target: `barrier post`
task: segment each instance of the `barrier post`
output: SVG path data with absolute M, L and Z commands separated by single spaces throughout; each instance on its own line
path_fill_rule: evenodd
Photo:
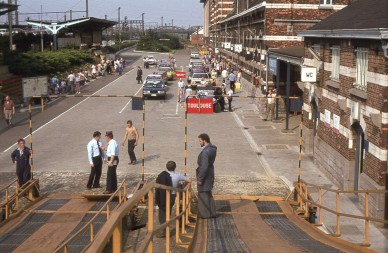
M 365 213 L 365 239 L 363 243 L 362 242 L 362 246 L 366 246 L 368 247 L 370 246 L 369 237 L 369 193 L 367 192 L 365 192 L 365 201 L 364 205 Z
M 170 190 L 166 190 L 166 222 L 168 223 L 170 220 L 170 207 L 171 209 L 170 200 Z M 169 252 L 170 250 L 170 228 L 169 224 L 166 228 L 165 233 L 166 231 L 166 252 Z
M 336 231 L 334 235 L 334 236 L 339 237 L 341 235 L 340 228 L 340 198 L 339 192 L 336 192 L 336 217 L 337 215 L 336 222 Z
M 175 231 L 176 243 L 178 244 L 180 242 L 179 235 L 180 228 L 179 227 L 179 219 L 176 219 L 175 224 L 176 233 Z M 180 193 L 181 192 L 177 191 L 176 196 L 176 216 L 178 216 L 180 212 Z
M 182 233 L 186 233 L 185 226 L 185 220 L 186 222 L 185 214 L 183 214 L 181 218 L 182 223 L 181 224 Z M 182 200 L 182 211 L 185 210 L 186 206 L 186 193 L 184 190 Z
M 113 231 L 112 238 L 112 252 L 115 253 L 121 253 L 122 245 L 122 220 L 120 220 L 115 227 Z
M 152 253 L 153 251 L 153 239 L 154 221 L 154 194 L 153 189 L 152 189 L 148 191 L 148 218 L 147 231 L 148 233 L 152 233 L 151 239 L 148 245 L 148 253 Z
M 318 221 L 318 225 L 322 225 L 322 207 L 321 209 L 322 203 L 322 190 L 319 186 L 318 191 L 318 205 L 319 203 L 318 212 L 318 216 L 319 214 Z

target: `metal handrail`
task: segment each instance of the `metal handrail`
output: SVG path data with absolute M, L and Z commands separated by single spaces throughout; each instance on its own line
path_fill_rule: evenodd
M 100 209 L 93 217 L 89 222 L 88 222 L 74 234 L 60 245 L 56 248 L 54 252 L 59 252 L 62 250 L 66 253 L 68 252 L 68 244 L 74 239 L 82 232 L 86 229 L 90 228 L 90 242 L 93 242 L 95 238 L 94 235 L 94 228 L 93 223 L 96 218 L 102 213 L 106 210 L 107 220 L 108 222 L 110 218 L 110 216 L 109 203 L 118 196 L 119 198 L 119 207 L 121 204 L 126 202 L 126 185 L 124 180 L 119 186 L 118 188 L 110 197 Z
M 128 201 L 113 212 L 109 220 L 100 231 L 95 238 L 94 242 L 87 248 L 85 252 L 90 253 L 102 252 L 110 239 L 112 242 L 113 252 L 121 252 L 121 226 L 122 220 L 137 204 L 140 201 L 148 194 L 148 231 L 146 236 L 143 240 L 142 246 L 143 250 L 138 251 L 143 253 L 148 247 L 148 252 L 152 252 L 153 248 L 153 237 L 155 233 L 165 228 L 169 231 L 169 225 L 175 221 L 179 228 L 179 223 L 178 218 L 182 218 L 182 233 L 185 233 L 184 225 L 188 220 L 190 209 L 190 205 L 191 185 L 189 184 L 183 189 L 174 188 L 154 182 L 147 184 L 133 195 Z M 154 230 L 153 227 L 154 195 L 154 188 L 163 189 L 167 190 L 166 198 L 170 198 L 170 191 L 175 190 L 178 198 L 181 192 L 183 195 L 183 209 L 185 209 L 172 219 L 166 219 L 166 223 L 162 224 Z M 169 246 L 169 238 L 166 234 L 166 250 Z M 169 214 L 169 204 L 167 206 L 166 214 Z M 177 213 L 179 210 L 179 202 L 177 202 Z M 176 238 L 176 239 L 179 244 L 179 238 Z M 179 233 L 180 229 L 175 233 Z
M 325 210 L 335 215 L 336 215 L 336 232 L 332 235 L 337 237 L 341 236 L 340 223 L 340 217 L 346 217 L 356 219 L 360 219 L 365 221 L 365 238 L 361 245 L 366 246 L 370 246 L 369 235 L 369 225 L 370 221 L 388 224 L 388 220 L 372 217 L 369 216 L 369 194 L 373 193 L 388 194 L 388 190 L 344 190 L 332 189 L 300 180 L 301 181 L 293 183 L 295 187 L 294 189 L 297 193 L 297 202 L 299 207 L 297 211 L 304 212 L 304 217 L 309 217 L 310 213 L 310 207 L 316 207 L 318 214 L 318 225 L 323 225 L 322 216 L 322 210 Z M 364 216 L 345 213 L 341 212 L 340 206 L 340 194 L 350 194 L 348 193 L 357 194 L 365 194 L 364 203 Z M 322 191 L 326 191 L 331 192 L 336 194 L 336 201 L 335 210 L 325 206 L 322 199 Z M 315 201 L 310 195 L 308 188 L 314 188 L 318 189 L 318 202 Z

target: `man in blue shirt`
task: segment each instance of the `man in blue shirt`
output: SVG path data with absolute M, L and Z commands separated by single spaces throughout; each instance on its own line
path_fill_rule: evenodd
M 103 194 L 110 194 L 116 191 L 117 189 L 117 176 L 116 171 L 119 161 L 119 150 L 117 142 L 113 139 L 113 132 L 111 131 L 107 131 L 105 136 L 108 143 L 108 145 L 106 151 L 106 155 L 108 163 L 107 180 L 106 186 L 106 190 Z
M 103 158 L 102 143 L 100 142 L 101 134 L 98 130 L 93 133 L 93 139 L 88 143 L 87 147 L 88 159 L 91 166 L 91 170 L 87 186 L 88 189 L 95 188 L 101 188 L 100 183 L 100 179 L 102 171 L 102 164 Z
M 18 180 L 19 187 L 23 186 L 23 185 L 31 179 L 31 169 L 29 161 L 30 160 L 31 150 L 27 147 L 25 147 L 25 140 L 23 139 L 19 139 L 18 142 L 19 147 L 11 153 L 11 158 L 14 164 L 16 164 L 16 172 Z
M 234 71 L 232 71 L 229 76 L 228 78 L 230 83 L 230 88 L 233 92 L 234 94 L 235 92 L 235 83 L 237 79 L 237 77 L 234 73 Z

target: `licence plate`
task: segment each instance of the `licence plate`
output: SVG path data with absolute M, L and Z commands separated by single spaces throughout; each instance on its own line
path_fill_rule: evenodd
M 155 94 L 151 94 L 151 96 L 158 96 Z

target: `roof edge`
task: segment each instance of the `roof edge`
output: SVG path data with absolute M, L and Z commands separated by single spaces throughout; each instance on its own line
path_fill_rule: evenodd
M 384 39 L 388 39 L 388 28 L 370 28 L 366 29 L 347 29 L 325 30 L 308 30 L 302 31 L 297 33 L 298 36 L 307 37 L 331 38 L 346 38 L 369 39 L 375 39 L 379 40 Z

